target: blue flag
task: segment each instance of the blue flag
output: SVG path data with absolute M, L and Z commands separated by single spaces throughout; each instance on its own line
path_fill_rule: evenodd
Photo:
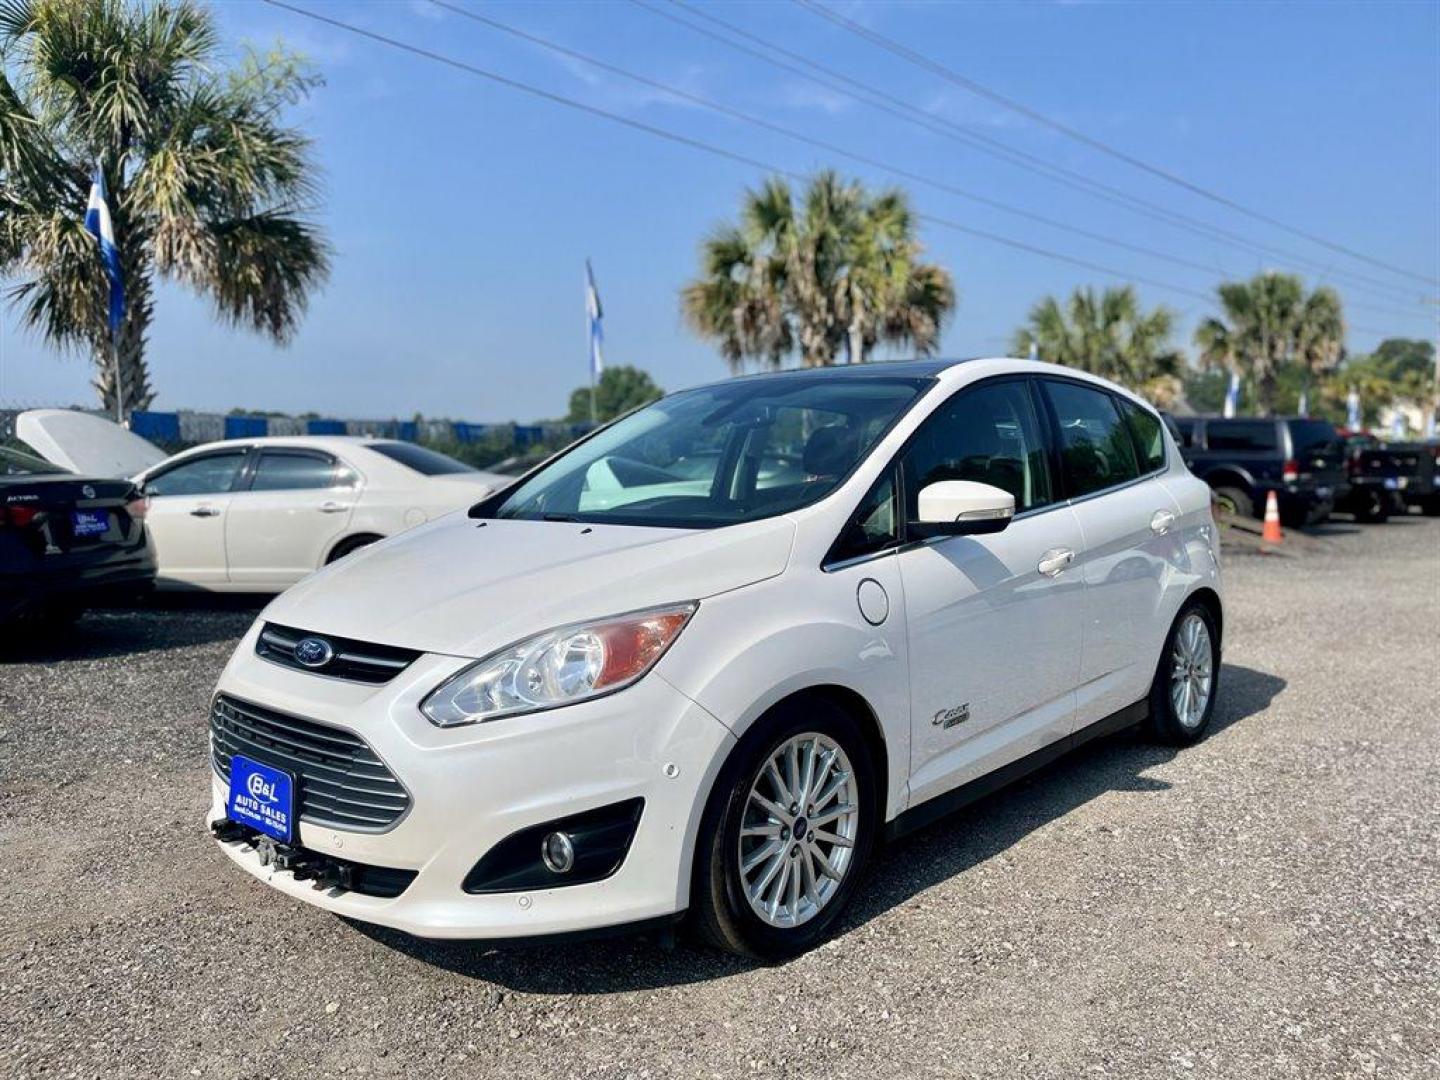
M 1238 407 L 1241 389 L 1240 377 L 1238 372 L 1232 372 L 1224 402 L 1223 415 L 1227 418 L 1235 417 Z
M 598 381 L 603 371 L 603 329 L 602 325 L 603 311 L 590 262 L 587 257 L 586 264 L 586 309 L 588 328 L 590 374 L 593 382 Z
M 97 162 L 84 221 L 86 230 L 97 239 L 109 282 L 109 328 L 113 339 L 118 332 L 123 321 L 125 301 L 120 259 L 115 237 L 102 170 Z

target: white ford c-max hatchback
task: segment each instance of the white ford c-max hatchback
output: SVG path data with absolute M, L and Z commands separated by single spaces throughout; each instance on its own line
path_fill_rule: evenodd
M 221 675 L 210 716 L 214 781 L 210 825 L 230 858 L 280 890 L 338 913 L 432 938 L 531 938 L 689 916 L 715 944 L 769 959 L 790 955 L 820 941 L 844 911 L 877 840 L 930 820 L 1096 735 L 1140 723 L 1173 744 L 1197 740 L 1215 708 L 1222 623 L 1218 545 L 1207 486 L 1190 475 L 1158 415 L 1126 391 L 1093 377 L 1033 361 L 993 360 L 880 364 L 749 377 L 675 394 L 606 427 L 472 509 L 377 544 L 307 578 L 264 610 Z

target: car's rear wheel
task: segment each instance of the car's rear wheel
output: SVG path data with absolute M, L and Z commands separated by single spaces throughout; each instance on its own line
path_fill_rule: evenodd
M 1390 509 L 1388 499 L 1378 491 L 1372 490 L 1366 490 L 1355 496 L 1356 500 L 1354 514 L 1357 521 L 1367 523 L 1384 523 L 1389 519 Z
M 1200 740 L 1213 715 L 1219 682 L 1220 664 L 1217 629 L 1211 610 L 1201 601 L 1192 601 L 1178 615 L 1167 638 L 1152 686 L 1149 702 L 1149 727 L 1152 735 L 1161 741 L 1175 745 L 1187 745 Z
M 361 534 L 344 539 L 332 550 L 326 561 L 327 565 L 336 561 L 362 548 L 379 541 L 382 537 L 378 535 L 368 534 Z
M 879 822 L 878 786 L 866 741 L 852 716 L 824 697 L 806 695 L 784 702 L 747 734 L 719 777 L 704 819 L 697 852 L 692 915 L 701 937 L 722 948 L 770 962 L 796 955 L 825 940 L 844 911 L 867 862 Z
M 1235 517 L 1251 518 L 1255 516 L 1254 504 L 1248 493 L 1243 489 L 1231 486 L 1219 486 L 1214 489 L 1214 497 L 1221 509 Z

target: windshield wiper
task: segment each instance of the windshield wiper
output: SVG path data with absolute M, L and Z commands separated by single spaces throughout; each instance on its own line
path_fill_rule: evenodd
M 551 522 L 577 523 L 581 520 L 577 515 L 552 512 L 545 512 L 540 515 L 540 519 L 544 521 Z

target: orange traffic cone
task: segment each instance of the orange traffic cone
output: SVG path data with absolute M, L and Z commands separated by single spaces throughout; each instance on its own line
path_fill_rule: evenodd
M 1281 527 L 1277 496 L 1274 490 L 1268 491 L 1262 535 L 1263 542 L 1274 545 L 1282 544 L 1283 534 Z

